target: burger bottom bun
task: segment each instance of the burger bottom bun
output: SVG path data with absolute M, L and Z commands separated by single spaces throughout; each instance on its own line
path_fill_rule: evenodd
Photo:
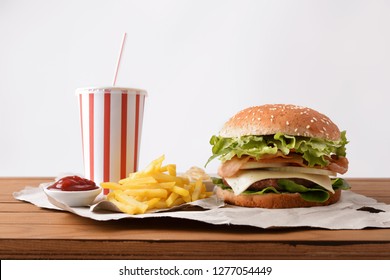
M 322 203 L 316 202 L 310 202 L 302 199 L 299 193 L 283 194 L 278 194 L 270 193 L 259 195 L 249 195 L 245 194 L 235 195 L 232 191 L 224 190 L 220 187 L 216 186 L 215 192 L 218 198 L 225 201 L 227 203 L 234 205 L 246 207 L 271 208 L 292 208 L 305 207 L 320 206 L 324 206 L 336 203 L 340 198 L 341 194 L 341 190 L 336 190 L 334 194 L 330 194 L 330 198 L 326 201 Z

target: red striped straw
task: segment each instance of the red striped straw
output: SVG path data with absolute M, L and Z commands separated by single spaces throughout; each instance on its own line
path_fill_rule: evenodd
M 115 86 L 118 72 L 121 60 L 122 54 L 123 51 L 126 38 L 126 31 L 123 35 L 123 37 L 121 45 L 119 54 L 116 66 L 113 82 L 113 86 Z

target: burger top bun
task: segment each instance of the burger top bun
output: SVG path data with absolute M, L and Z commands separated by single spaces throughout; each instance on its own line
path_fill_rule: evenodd
M 247 135 L 272 135 L 277 133 L 281 133 L 294 136 L 301 136 L 318 138 L 332 141 L 336 141 L 340 140 L 340 130 L 328 117 L 312 109 L 305 107 L 287 104 L 266 104 L 266 105 L 250 107 L 239 112 L 226 122 L 220 132 L 220 136 L 228 138 L 233 137 L 239 137 Z

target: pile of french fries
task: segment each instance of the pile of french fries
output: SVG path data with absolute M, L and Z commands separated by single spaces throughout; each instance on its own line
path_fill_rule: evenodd
M 205 198 L 211 196 L 213 192 L 207 192 L 205 184 L 203 182 L 202 178 L 192 181 L 185 177 L 177 176 L 176 171 L 176 165 L 172 164 L 162 165 L 165 158 L 164 155 L 154 160 L 143 170 L 129 174 L 127 178 L 121 179 L 118 183 L 114 182 L 105 182 L 101 183 L 102 187 L 110 190 L 106 199 L 116 205 L 122 212 L 133 215 L 136 214 L 143 214 L 149 210 L 171 208 L 175 206 Z

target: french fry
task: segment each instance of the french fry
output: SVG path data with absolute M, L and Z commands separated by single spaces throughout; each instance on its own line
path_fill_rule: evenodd
M 189 195 L 189 191 L 184 188 L 178 186 L 174 186 L 173 188 L 173 192 L 179 194 L 179 195 L 185 197 L 183 196 L 187 196 Z
M 159 201 L 154 205 L 154 209 L 163 209 L 168 208 L 168 207 L 165 200 L 161 200 Z
M 150 184 L 157 183 L 156 179 L 151 176 L 147 176 L 143 177 L 134 179 L 126 178 L 119 181 L 119 184 L 121 184 L 125 186 L 130 186 L 144 184 Z
M 161 173 L 155 173 L 151 174 L 153 178 L 155 178 L 159 183 L 164 182 L 177 182 L 175 183 L 179 186 L 184 186 L 184 184 L 188 183 L 188 180 L 184 178 L 170 175 L 169 174 Z
M 171 207 L 176 199 L 179 197 L 179 194 L 172 192 L 166 200 L 166 205 L 169 207 Z
M 112 200 L 111 202 L 115 204 L 118 208 L 120 210 L 125 213 L 132 215 L 136 214 L 135 208 L 130 205 L 128 205 L 124 203 L 122 203 L 116 200 Z
M 120 202 L 114 198 L 113 199 L 112 197 L 107 200 L 111 202 L 119 209 L 119 210 L 123 212 L 131 215 L 135 214 L 135 207 L 132 206 L 125 203 Z
M 158 158 L 154 160 L 147 166 L 143 172 L 144 174 L 148 174 L 153 172 L 154 171 L 159 171 L 162 165 L 162 163 L 165 159 L 165 156 L 163 155 Z
M 115 190 L 122 190 L 123 188 L 123 186 L 121 184 L 112 182 L 105 182 L 101 183 L 101 186 L 106 189 Z
M 124 191 L 125 194 L 131 196 L 136 196 L 145 197 L 150 199 L 155 198 L 167 198 L 168 194 L 168 191 L 164 189 L 129 189 Z
M 169 165 L 162 166 L 159 171 L 162 172 L 168 172 L 169 175 L 176 176 L 176 165 L 174 164 L 167 164 Z
M 167 170 L 169 175 L 175 176 L 177 175 L 176 172 L 176 165 L 174 164 L 170 164 L 168 165 L 167 166 Z
M 193 193 L 192 194 L 192 201 L 194 201 L 198 200 L 202 189 L 201 190 L 202 186 L 202 182 L 200 178 L 199 180 L 196 181 Z
M 161 199 L 159 198 L 153 198 L 145 202 L 148 204 L 148 209 L 152 209 L 156 207 L 157 203 L 159 203 Z
M 196 182 L 191 180 L 187 177 L 177 176 L 175 164 L 162 165 L 166 156 L 163 155 L 154 160 L 143 170 L 129 174 L 128 177 L 122 179 L 117 182 L 105 182 L 101 184 L 102 187 L 110 190 L 107 196 L 107 200 L 115 204 L 120 211 L 132 215 L 140 214 L 150 210 L 169 208 L 186 203 L 211 196 L 213 192 L 207 192 L 205 185 L 200 177 Z M 195 171 L 199 172 L 200 168 Z
M 193 190 L 192 184 L 188 185 L 187 185 L 183 188 L 186 189 L 188 191 L 188 195 L 182 196 L 183 200 L 187 203 L 191 202 L 192 200 L 191 196 L 191 192 L 189 191 Z
M 117 191 L 115 194 L 115 196 L 116 200 L 120 202 L 125 204 L 130 205 L 134 208 L 135 208 L 135 214 L 144 213 L 145 213 L 148 207 L 149 206 L 145 203 L 139 201 L 132 197 L 127 195 L 122 191 Z
M 179 197 L 175 199 L 171 205 L 171 207 L 177 206 L 185 203 L 184 199 L 181 197 Z

